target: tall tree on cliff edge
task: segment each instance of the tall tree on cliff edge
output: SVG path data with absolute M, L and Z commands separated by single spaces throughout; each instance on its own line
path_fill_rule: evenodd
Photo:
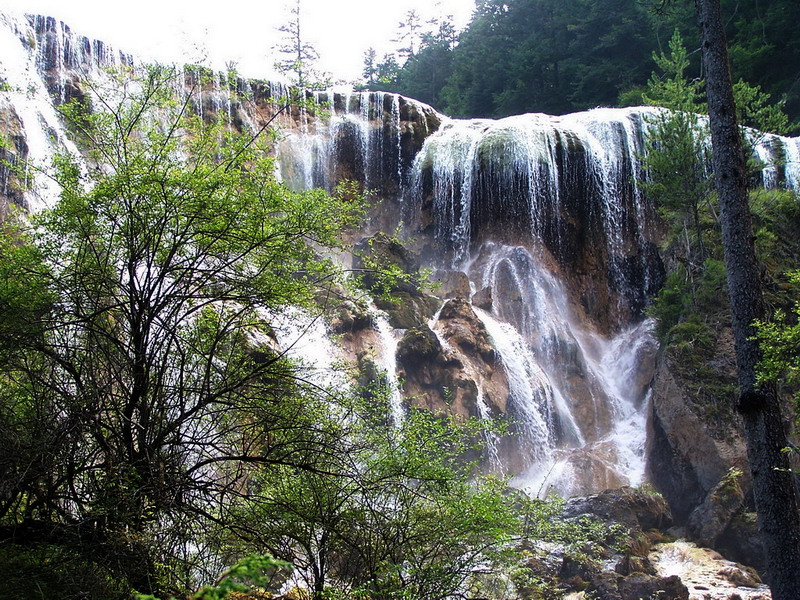
M 288 20 L 276 29 L 283 35 L 281 42 L 272 48 L 281 58 L 275 62 L 274 66 L 281 73 L 289 77 L 293 84 L 300 88 L 311 88 L 322 89 L 329 85 L 329 75 L 316 71 L 316 65 L 319 58 L 319 54 L 313 44 L 309 43 L 304 33 L 301 6 L 300 0 L 294 0 L 289 6 L 289 15 Z
M 800 520 L 792 475 L 784 449 L 787 443 L 775 387 L 770 384 L 756 384 L 756 365 L 761 357 L 753 322 L 764 317 L 764 307 L 748 202 L 745 162 L 740 131 L 737 123 L 726 40 L 718 0 L 695 0 L 705 70 L 716 185 L 720 201 L 722 230 L 736 348 L 740 397 L 737 408 L 742 416 L 760 529 L 763 537 L 768 565 L 768 577 L 774 600 L 797 599 L 800 588 Z

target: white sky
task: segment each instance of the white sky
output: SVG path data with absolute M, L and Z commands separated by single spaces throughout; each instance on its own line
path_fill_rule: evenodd
M 158 59 L 162 61 L 176 61 L 182 58 L 195 61 L 206 55 L 213 67 L 222 68 L 226 60 L 237 60 L 239 71 L 247 77 L 269 77 L 272 73 L 272 48 L 281 37 L 276 28 L 288 19 L 287 0 L 234 1 L 184 0 L 0 0 L 0 9 L 49 15 L 65 22 L 77 33 L 99 39 L 143 59 Z M 301 24 L 321 56 L 320 68 L 333 74 L 335 80 L 351 81 L 360 78 L 365 50 L 371 46 L 376 48 L 379 58 L 396 47 L 390 40 L 396 36 L 397 26 L 409 9 L 415 9 L 424 18 L 452 14 L 458 29 L 468 23 L 475 0 L 301 0 Z

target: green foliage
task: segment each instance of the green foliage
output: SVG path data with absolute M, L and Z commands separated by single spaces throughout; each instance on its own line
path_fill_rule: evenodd
M 706 112 L 701 100 L 702 81 L 696 80 L 688 80 L 686 72 L 690 65 L 687 52 L 680 31 L 676 29 L 669 43 L 669 54 L 661 53 L 653 53 L 652 57 L 662 74 L 652 73 L 646 91 L 642 94 L 648 104 L 665 107 L 674 111 L 680 111 L 693 113 Z
M 797 42 L 797 29 L 794 25 L 800 18 L 800 5 L 790 0 L 773 0 L 766 5 L 751 3 L 739 3 L 732 0 L 723 0 L 723 9 L 730 20 L 728 24 L 729 51 L 734 80 L 743 79 L 757 86 L 766 93 L 785 102 L 785 111 L 794 122 L 800 118 L 800 92 L 795 83 L 797 74 L 786 68 L 785 65 L 796 65 L 800 56 L 800 46 Z
M 621 90 L 646 80 L 648 68 L 639 57 L 649 55 L 655 47 L 660 24 L 641 3 L 617 2 L 600 4 L 583 0 L 527 0 L 510 3 L 497 0 L 484 0 L 477 3 L 470 25 L 458 37 L 458 43 L 446 41 L 434 30 L 430 38 L 424 39 L 417 53 L 418 61 L 409 60 L 399 71 L 393 82 L 392 90 L 412 95 L 412 91 L 423 93 L 422 99 L 453 116 L 474 117 L 481 116 L 496 117 L 532 111 L 560 114 L 582 108 L 613 104 Z
M 522 513 L 525 517 L 524 539 L 534 541 L 540 540 L 559 544 L 572 556 L 581 561 L 595 561 L 602 553 L 600 548 L 614 548 L 619 550 L 618 544 L 626 531 L 621 525 L 609 525 L 587 515 L 566 519 L 560 517 L 564 504 L 563 499 L 552 497 L 545 500 L 525 497 L 519 500 L 522 504 Z
M 395 64 L 378 83 L 381 88 L 418 98 L 455 117 L 499 117 L 526 112 L 565 113 L 601 105 L 644 105 L 641 92 L 652 70 L 646 58 L 661 51 L 671 32 L 679 29 L 691 50 L 698 46 L 694 10 L 687 3 L 608 1 L 602 3 L 585 0 L 483 0 L 478 2 L 468 27 L 457 36 L 457 43 L 441 43 L 430 29 L 401 68 Z M 728 35 L 734 79 L 751 82 L 763 93 L 781 101 L 792 121 L 800 118 L 800 95 L 793 71 L 783 66 L 798 64 L 800 54 L 797 29 L 791 25 L 800 19 L 800 8 L 794 0 L 773 0 L 766 5 L 723 0 L 723 13 L 729 16 Z M 691 69 L 699 73 L 699 51 L 687 54 Z
M 698 113 L 706 110 L 701 101 L 701 82 L 689 80 L 685 73 L 691 64 L 678 31 L 670 41 L 670 53 L 653 56 L 663 75 L 652 75 L 644 96 L 650 102 L 672 110 L 659 113 L 652 121 L 643 167 L 648 177 L 642 185 L 648 195 L 658 203 L 659 212 L 667 225 L 666 254 L 673 266 L 664 286 L 650 308 L 650 314 L 658 319 L 656 333 L 665 346 L 687 394 L 694 402 L 697 410 L 718 424 L 730 420 L 735 383 L 716 352 L 732 353 L 732 349 L 719 344 L 721 332 L 727 328 L 730 319 L 725 286 L 726 276 L 721 258 L 722 252 L 709 173 L 710 163 L 708 133 Z M 791 264 L 796 255 L 796 223 L 796 200 L 791 192 L 758 190 L 751 194 L 757 247 L 773 272 L 778 264 Z M 786 128 L 787 120 L 779 105 L 768 105 L 768 96 L 740 81 L 735 92 L 744 121 L 770 131 Z M 756 132 L 745 132 L 744 137 L 754 143 L 758 141 Z M 772 293 L 770 297 L 774 303 L 780 304 L 780 294 Z
M 687 54 L 680 34 L 676 29 L 669 43 L 670 54 L 654 54 L 653 58 L 662 72 L 661 76 L 653 73 L 643 96 L 648 103 L 666 108 L 650 120 L 646 151 L 641 164 L 646 175 L 642 184 L 647 194 L 656 204 L 662 217 L 671 225 L 670 246 L 683 239 L 686 246 L 684 254 L 690 271 L 696 271 L 706 258 L 702 213 L 707 210 L 713 189 L 709 174 L 710 152 L 707 128 L 697 114 L 705 109 L 700 101 L 701 82 L 689 80 L 685 72 L 689 65 Z
M 295 565 L 316 599 L 344 593 L 393 598 L 444 597 L 454 592 L 479 562 L 510 539 L 521 526 L 503 482 L 478 475 L 475 463 L 465 457 L 475 454 L 481 423 L 454 419 L 413 408 L 397 427 L 385 422 L 389 411 L 388 388 L 378 392 L 373 384 L 365 401 L 357 401 L 348 408 L 348 435 L 326 455 L 324 465 L 312 471 L 285 466 L 264 471 L 252 483 L 256 491 L 240 509 L 237 520 L 252 538 L 246 544 L 219 533 L 223 551 L 249 552 L 249 548 L 263 547 Z
M 0 586 L 5 600 L 29 600 L 33 598 L 57 598 L 65 600 L 129 600 L 130 590 L 126 583 L 114 574 L 86 557 L 79 549 L 57 544 L 33 544 L 21 545 L 5 543 L 0 546 Z
M 317 250 L 338 246 L 341 230 L 357 223 L 363 212 L 362 200 L 343 191 L 331 196 L 318 190 L 294 194 L 274 180 L 268 137 L 238 133 L 219 115 L 193 113 L 193 90 L 179 97 L 172 70 L 154 66 L 140 80 L 128 72 L 117 73 L 114 96 L 91 95 L 92 111 L 73 101 L 62 112 L 90 158 L 86 169 L 71 156 L 58 156 L 54 166 L 62 191 L 58 205 L 23 222 L 6 221 L 0 249 L 0 322 L 3 328 L 0 439 L 8 450 L 1 460 L 0 517 L 12 533 L 15 527 L 33 527 L 42 543 L 69 543 L 83 548 L 88 559 L 144 592 L 186 589 L 207 557 L 189 550 L 188 540 L 195 539 L 212 523 L 224 522 L 225 508 L 242 494 L 240 483 L 251 468 L 272 464 L 300 464 L 307 469 L 338 431 L 334 426 L 324 430 L 315 415 L 323 399 L 307 391 L 294 366 L 269 347 L 253 348 L 264 336 L 264 320 L 287 305 L 313 307 L 319 288 L 335 283 L 340 274 Z
M 756 323 L 757 335 L 763 355 L 762 361 L 759 365 L 759 380 L 774 382 L 784 380 L 789 384 L 795 386 L 800 382 L 800 319 L 800 301 L 795 300 L 790 313 L 779 309 L 771 321 L 760 321 Z M 788 274 L 789 284 L 796 290 L 800 284 L 800 271 L 793 271 Z
M 215 584 L 204 586 L 190 596 L 188 600 L 224 600 L 230 597 L 231 593 L 246 593 L 256 588 L 268 586 L 274 577 L 277 570 L 291 571 L 291 565 L 285 562 L 276 560 L 269 556 L 251 555 L 240 560 L 223 573 Z M 159 600 L 156 596 L 146 594 L 135 594 L 136 600 Z
M 797 125 L 790 125 L 789 119 L 784 110 L 786 104 L 783 100 L 773 104 L 770 103 L 770 94 L 762 92 L 760 86 L 753 86 L 741 79 L 733 86 L 734 97 L 738 112 L 737 119 L 740 125 L 747 126 L 764 133 L 789 134 Z

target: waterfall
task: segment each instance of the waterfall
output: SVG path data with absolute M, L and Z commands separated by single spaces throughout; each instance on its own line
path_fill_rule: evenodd
M 314 116 L 307 127 L 286 130 L 278 147 L 279 175 L 293 189 L 306 189 L 317 186 L 331 191 L 340 180 L 349 179 L 360 182 L 365 190 L 382 192 L 397 200 L 401 194 L 407 175 L 404 140 L 414 135 L 413 125 L 409 125 L 409 113 L 415 113 L 420 119 L 419 127 L 424 126 L 434 113 L 431 108 L 396 95 L 383 92 L 343 92 L 329 90 L 312 94 Z M 308 115 L 307 108 L 300 108 L 301 115 Z
M 487 435 L 488 461 L 493 467 L 514 458 L 513 483 L 536 494 L 552 487 L 566 494 L 643 481 L 647 399 L 655 346 L 644 310 L 664 275 L 657 247 L 656 214 L 638 185 L 649 126 L 659 108 L 599 109 L 558 117 L 532 113 L 498 120 L 454 120 L 420 103 L 386 92 L 303 91 L 306 102 L 280 115 L 275 165 L 281 178 L 291 189 L 332 188 L 342 179 L 353 179 L 394 207 L 391 218 L 403 212 L 405 233 L 414 236 L 428 266 L 458 272 L 470 282 L 472 309 L 495 349 L 472 362 L 459 359 L 443 333 L 438 312 L 426 325 L 438 336 L 449 375 L 473 391 L 464 412 L 489 420 L 504 410 L 515 436 Z M 53 202 L 59 191 L 47 173 L 56 152 L 80 153 L 69 141 L 55 107 L 77 93 L 76 79 L 87 75 L 106 85 L 105 67 L 134 65 L 131 57 L 72 32 L 62 23 L 43 17 L 19 18 L 0 15 L 0 76 L 7 85 L 0 98 L 4 128 L 24 141 L 9 160 L 26 160 L 33 168 L 22 196 L 33 211 Z M 193 108 L 199 115 L 225 114 L 234 126 L 255 131 L 276 113 L 277 101 L 297 91 L 278 83 L 250 82 L 219 72 L 200 82 L 196 69 L 185 69 L 174 85 L 183 97 L 194 82 L 202 91 Z M 347 389 L 334 362 L 340 353 L 321 320 L 290 311 L 283 315 L 270 315 L 280 346 L 307 363 L 315 385 Z M 800 190 L 800 139 L 766 134 L 755 138 L 754 152 L 763 164 L 761 176 L 764 185 Z M 392 419 L 399 424 L 405 403 L 395 371 L 399 331 L 392 328 L 384 314 L 374 310 L 376 355 L 390 382 Z M 495 370 L 502 371 L 505 380 L 486 382 Z M 0 172 L 7 192 L 9 172 Z
M 303 375 L 304 380 L 317 388 L 339 392 L 348 389 L 348 381 L 343 371 L 338 363 L 341 359 L 341 352 L 333 340 L 326 327 L 324 319 L 320 316 L 295 307 L 290 307 L 280 312 L 272 312 L 263 313 L 264 321 L 270 324 L 276 340 L 278 349 L 291 359 L 296 362 Z M 274 344 L 262 333 L 254 332 L 255 341 L 270 347 Z
M 68 138 L 63 124 L 50 98 L 41 70 L 47 66 L 46 53 L 56 42 L 63 44 L 63 26 L 55 29 L 47 47 L 42 41 L 31 50 L 22 41 L 35 39 L 32 24 L 26 19 L 0 14 L 0 77 L 7 87 L 0 100 L 0 108 L 6 109 L 4 126 L 9 135 L 14 131 L 13 114 L 19 119 L 19 136 L 23 138 L 27 152 L 7 157 L 10 162 L 25 161 L 24 201 L 28 209 L 34 212 L 52 205 L 58 197 L 61 189 L 52 177 L 53 159 L 58 152 L 67 152 L 80 159 L 80 154 L 77 148 Z M 44 27 L 45 21 L 38 17 L 34 22 L 39 32 L 39 26 Z M 61 45 L 49 51 L 63 57 Z M 4 173 L 3 188 L 7 187 L 8 173 Z M 63 71 L 57 75 L 59 82 L 63 82 Z
M 521 425 L 519 448 L 527 454 L 526 468 L 516 479 L 516 484 L 535 493 L 553 486 L 565 494 L 587 488 L 581 475 L 569 466 L 579 451 L 581 456 L 594 455 L 599 448 L 613 459 L 605 465 L 621 483 L 636 485 L 643 481 L 645 460 L 644 449 L 646 425 L 646 383 L 634 386 L 637 377 L 647 378 L 647 369 L 642 368 L 643 361 L 655 352 L 655 342 L 650 334 L 652 323 L 646 320 L 612 337 L 599 335 L 572 313 L 563 284 L 542 266 L 522 247 L 494 245 L 484 251 L 489 255 L 478 280 L 483 287 L 490 287 L 495 291 L 490 313 L 476 310 L 493 340 L 507 373 L 511 397 L 507 414 Z M 582 376 L 576 381 L 575 372 Z
M 382 367 L 385 372 L 389 389 L 389 400 L 392 413 L 392 421 L 395 426 L 399 426 L 405 418 L 405 410 L 399 381 L 397 375 L 397 365 L 396 356 L 398 341 L 385 313 L 373 307 L 370 312 L 375 321 L 381 344 L 379 359 Z

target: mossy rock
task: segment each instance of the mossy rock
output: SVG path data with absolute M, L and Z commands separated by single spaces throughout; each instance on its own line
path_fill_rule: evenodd
M 439 300 L 431 296 L 409 292 L 395 292 L 390 299 L 384 298 L 375 299 L 376 306 L 387 313 L 391 326 L 398 329 L 408 329 L 427 326 L 427 322 L 435 313 L 439 305 Z
M 398 361 L 405 366 L 412 367 L 421 363 L 432 361 L 441 356 L 442 350 L 441 345 L 437 337 L 428 327 L 423 328 L 413 328 L 408 330 L 398 344 L 397 357 Z
M 334 313 L 329 319 L 332 332 L 338 334 L 360 331 L 374 327 L 374 317 L 361 307 L 350 301 L 346 301 L 337 307 Z

